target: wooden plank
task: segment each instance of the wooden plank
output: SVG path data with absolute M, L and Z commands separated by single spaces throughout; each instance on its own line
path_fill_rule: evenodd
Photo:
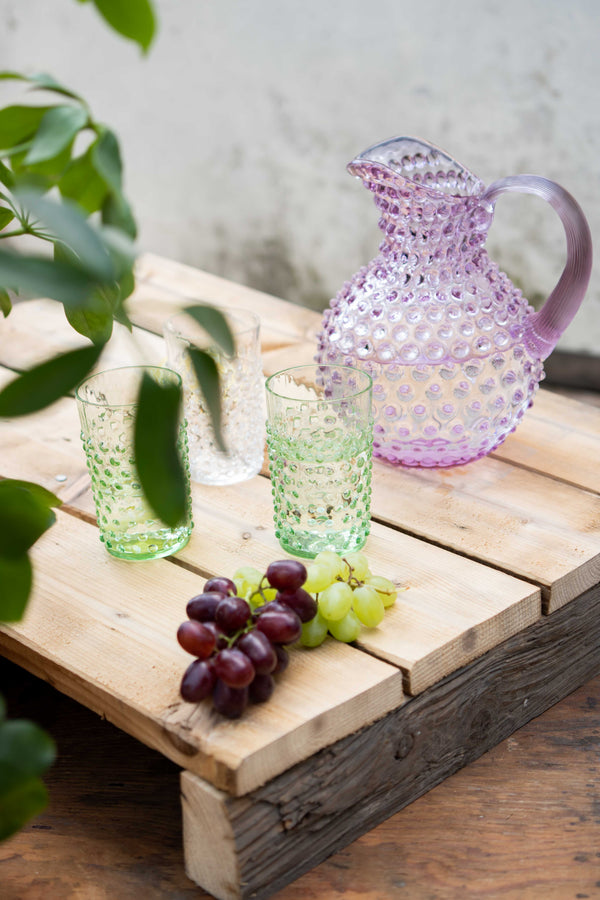
M 600 683 L 599 675 L 513 735 L 407 807 L 276 894 L 277 900 L 399 900 L 403 895 L 413 900 L 454 897 L 514 900 L 537 897 L 563 900 L 579 893 L 595 897 L 599 875 L 600 820 L 597 814 Z M 188 880 L 183 865 L 178 767 L 15 665 L 0 658 L 0 682 L 10 717 L 30 719 L 50 731 L 59 749 L 57 760 L 43 777 L 51 799 L 48 808 L 12 838 L 0 844 L 0 868 L 4 900 L 208 900 L 209 895 Z
M 89 340 L 73 330 L 65 318 L 62 305 L 54 300 L 40 299 L 16 304 L 7 318 L 0 321 L 0 364 L 16 371 L 23 371 L 57 354 L 89 344 Z M 104 350 L 96 370 L 124 365 L 145 364 L 162 365 L 167 357 L 162 338 L 141 329 L 134 329 L 132 334 L 122 325 L 115 323 L 112 336 Z
M 379 628 L 363 629 L 358 645 L 377 657 L 401 667 L 405 674 L 405 690 L 411 694 L 418 693 L 541 617 L 540 591 L 537 587 L 465 558 L 375 523 L 365 547 L 373 572 L 389 578 L 400 587 L 408 586 L 408 590 L 400 592 L 395 605 L 387 611 L 384 622 Z M 242 565 L 252 565 L 263 571 L 272 560 L 289 556 L 280 547 L 273 533 L 270 485 L 264 478 L 258 477 L 239 485 L 216 488 L 194 484 L 192 492 L 194 528 L 189 545 L 176 555 L 179 561 L 202 572 L 207 577 L 217 574 L 230 575 Z M 92 519 L 93 501 L 89 492 L 76 498 L 72 507 Z
M 185 602 L 202 588 L 199 576 L 165 559 L 137 564 L 111 558 L 99 541 L 97 529 L 59 510 L 56 524 L 35 545 L 31 552 L 36 584 L 23 622 L 0 630 L 0 648 L 6 656 L 98 712 L 149 746 L 155 747 L 171 759 L 233 793 L 242 794 L 336 740 L 375 720 L 403 702 L 402 671 L 348 645 L 332 642 L 310 654 L 295 649 L 289 668 L 278 679 L 277 689 L 268 704 L 252 707 L 242 720 L 231 722 L 216 714 L 208 702 L 195 705 L 182 702 L 178 694 L 180 679 L 191 658 L 178 646 L 174 633 L 185 616 Z
M 444 779 L 472 761 L 600 671 L 600 587 L 596 587 L 562 609 L 526 629 L 361 732 L 340 741 L 242 799 L 220 795 L 191 773 L 181 773 L 187 874 L 221 900 L 268 897 L 335 851 L 416 799 Z M 206 860 L 206 844 L 213 847 L 209 824 L 217 819 L 219 829 L 224 878 Z M 569 665 L 556 665 L 558 645 Z
M 184 264 L 150 253 L 145 253 L 138 260 L 136 270 L 138 283 L 148 287 L 160 287 L 175 294 L 205 302 L 226 306 L 236 306 L 253 310 L 268 327 L 279 329 L 295 341 L 315 338 L 320 329 L 322 314 L 290 303 L 257 290 L 224 279 Z
M 483 562 L 540 585 L 547 612 L 552 612 L 598 582 L 600 578 L 600 497 L 549 477 L 487 457 L 464 466 L 438 470 L 393 468 L 381 463 L 374 465 L 372 510 L 375 518 Z
M 517 429 L 493 455 L 498 458 L 545 474 L 600 494 L 600 408 L 565 397 L 548 390 L 540 389 L 532 406 Z
M 161 336 L 163 332 L 163 326 L 167 319 L 188 305 L 201 302 L 228 308 L 241 307 L 257 312 L 260 319 L 260 340 L 263 350 L 267 352 L 293 345 L 303 336 L 294 323 L 303 321 L 303 316 L 293 315 L 289 323 L 289 310 L 283 314 L 281 310 L 277 319 L 271 320 L 265 316 L 269 311 L 262 308 L 264 304 L 256 304 L 243 298 L 236 303 L 237 297 L 235 292 L 222 298 L 219 293 L 216 301 L 212 296 L 190 297 L 183 294 L 165 290 L 161 285 L 142 280 L 138 282 L 134 292 L 127 301 L 127 311 L 131 321 L 136 325 Z M 305 327 L 310 327 L 308 322 Z

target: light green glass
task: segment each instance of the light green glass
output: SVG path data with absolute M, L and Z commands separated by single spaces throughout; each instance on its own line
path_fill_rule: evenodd
M 332 550 L 339 553 L 361 549 L 370 531 L 370 512 L 373 432 L 372 399 L 372 381 L 368 374 L 350 367 L 309 365 L 286 369 L 267 379 L 267 437 L 274 508 L 275 533 L 284 550 L 299 556 L 313 557 L 322 550 Z
M 111 555 L 128 560 L 148 560 L 170 555 L 187 545 L 192 529 L 187 442 L 185 421 L 180 426 L 178 448 L 188 483 L 188 513 L 185 521 L 177 527 L 170 527 L 156 517 L 145 499 L 137 474 L 134 457 L 134 428 L 138 392 L 142 376 L 145 370 L 160 384 L 181 383 L 179 375 L 167 368 L 134 366 L 114 369 L 90 376 L 77 387 L 76 397 L 81 425 L 81 435 L 91 479 L 100 537 Z

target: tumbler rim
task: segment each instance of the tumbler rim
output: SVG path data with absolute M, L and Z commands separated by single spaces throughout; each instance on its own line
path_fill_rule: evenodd
M 305 364 L 285 368 L 274 373 L 266 379 L 265 386 L 268 393 L 274 397 L 289 400 L 298 400 L 298 398 L 274 389 L 271 382 L 281 375 L 294 373 L 304 369 L 314 371 L 332 369 L 345 372 L 354 373 L 367 380 L 364 386 L 356 388 L 342 397 L 332 398 L 317 397 L 313 398 L 302 398 L 302 403 L 318 403 L 329 402 L 333 403 L 345 401 L 356 398 L 372 390 L 373 378 L 365 371 L 352 366 L 331 363 L 329 364 Z
M 182 382 L 181 376 L 174 370 L 166 366 L 155 365 L 151 364 L 137 364 L 139 365 L 119 366 L 103 370 L 89 374 L 79 383 L 75 389 L 75 398 L 78 403 L 91 407 L 103 408 L 108 406 L 112 408 L 121 408 L 134 407 L 138 405 L 138 400 L 127 402 L 99 402 L 86 397 L 82 396 L 80 392 L 86 384 L 95 379 L 110 374 L 115 374 L 121 372 L 129 372 L 136 370 L 141 373 L 154 371 L 168 373 L 172 376 L 175 383 L 181 386 Z

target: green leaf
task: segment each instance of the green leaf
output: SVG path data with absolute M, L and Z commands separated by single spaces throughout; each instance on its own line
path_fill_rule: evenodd
M 5 70 L 0 72 L 0 80 L 17 80 L 29 83 L 36 89 L 42 89 L 52 91 L 76 100 L 85 104 L 81 97 L 55 80 L 53 76 L 45 73 L 40 73 L 28 76 L 18 72 Z
M 12 309 L 12 302 L 10 297 L 8 293 L 4 288 L 0 288 L 0 310 L 5 318 L 8 316 Z
M 103 348 L 99 346 L 88 346 L 67 352 L 44 362 L 15 378 L 0 393 L 0 417 L 18 416 L 30 414 L 48 406 L 75 388 L 96 363 Z
M 103 129 L 99 137 L 90 148 L 92 163 L 97 172 L 103 179 L 110 190 L 116 193 L 120 193 L 122 184 L 122 163 L 118 141 L 114 133 L 108 129 Z
M 40 727 L 31 722 L 21 719 L 9 719 L 0 723 L 0 795 L 12 788 L 19 781 L 24 782 L 29 779 L 43 774 L 54 761 L 56 754 L 54 742 Z
M 32 568 L 28 555 L 24 554 L 15 558 L 0 556 L 0 582 L 2 589 L 0 596 L 0 621 L 7 622 L 19 621 L 22 617 L 27 604 L 32 584 Z
M 0 483 L 0 552 L 4 558 L 17 558 L 23 556 L 38 539 L 55 521 L 55 515 L 45 503 L 41 502 L 30 492 L 25 488 L 8 480 Z
M 39 504 L 49 508 L 62 506 L 62 500 L 55 494 L 37 483 L 19 479 L 4 479 L 0 484 L 8 484 L 19 487 L 29 492 L 36 501 Z
M 98 289 L 91 295 L 85 308 L 76 309 L 70 308 L 65 308 L 65 315 L 72 328 L 80 334 L 88 338 L 96 344 L 104 344 L 110 339 L 113 327 L 113 311 L 112 306 L 102 290 Z
M 156 26 L 155 18 L 152 6 L 148 0 L 108 0 L 94 0 L 95 6 L 111 27 L 123 36 L 138 43 L 143 51 L 147 51 L 154 37 Z
M 100 209 L 106 197 L 107 187 L 104 179 L 100 177 L 92 163 L 91 153 L 89 148 L 85 154 L 71 161 L 66 167 L 58 182 L 58 188 L 62 196 L 77 202 L 83 208 L 86 213 L 90 214 Z
M 114 265 L 105 245 L 98 233 L 86 220 L 82 214 L 74 205 L 67 202 L 57 203 L 42 196 L 37 192 L 26 189 L 18 189 L 16 193 L 17 199 L 28 209 L 59 239 L 68 245 L 77 255 L 80 267 L 90 275 L 101 281 L 113 281 L 116 276 Z
M 77 308 L 85 306 L 92 292 L 97 286 L 97 281 L 76 267 L 44 257 L 26 256 L 2 249 L 0 249 L 0 286 L 25 292 L 37 297 L 46 297 L 57 300 L 68 306 Z
M 4 207 L 0 207 L 0 231 L 6 227 L 15 217 L 13 211 Z
M 109 193 L 105 200 L 102 209 L 102 219 L 103 223 L 110 225 L 124 232 L 133 239 L 137 236 L 137 226 L 128 203 L 122 194 Z
M 214 359 L 211 355 L 195 347 L 190 347 L 188 352 L 211 419 L 216 441 L 219 447 L 224 453 L 227 449 L 223 439 L 221 428 L 221 409 L 220 386 L 218 369 Z
M 0 109 L 0 149 L 6 151 L 13 151 L 20 145 L 27 141 L 35 134 L 44 115 L 54 107 L 40 106 L 13 105 Z
M 194 318 L 228 356 L 233 356 L 235 350 L 234 339 L 226 318 L 221 312 L 213 307 L 206 305 L 195 305 L 186 308 L 182 311 Z
M 16 786 L 11 790 L 0 796 L 0 841 L 4 840 L 22 829 L 25 824 L 44 810 L 48 802 L 48 793 L 41 779 L 31 779 Z
M 42 810 L 47 805 L 47 792 L 39 777 L 43 774 L 54 761 L 56 754 L 55 743 L 43 730 L 33 723 L 23 720 L 4 720 L 0 721 L 0 841 L 5 839 L 19 829 L 31 818 Z
M 171 527 L 178 525 L 185 519 L 187 494 L 185 475 L 177 447 L 181 406 L 181 386 L 174 384 L 161 385 L 148 374 L 144 373 L 139 396 L 134 439 L 136 466 L 146 498 L 158 517 Z
M 0 180 L 6 187 L 11 188 L 14 186 L 14 176 L 12 172 L 5 164 L 0 161 Z
M 88 125 L 88 115 L 86 110 L 79 106 L 65 105 L 53 107 L 47 111 L 41 121 L 25 160 L 26 164 L 35 164 L 54 157 L 70 144 L 81 129 Z

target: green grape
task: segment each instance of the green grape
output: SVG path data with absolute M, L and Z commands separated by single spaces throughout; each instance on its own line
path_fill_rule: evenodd
M 307 566 L 307 579 L 303 586 L 308 593 L 314 594 L 319 593 L 335 581 L 335 577 L 331 578 L 331 570 L 327 565 L 319 563 L 312 563 Z
M 345 553 L 344 558 L 352 570 L 351 575 L 360 581 L 364 581 L 369 571 L 369 566 L 367 558 L 363 553 L 356 551 L 355 552 Z
M 352 607 L 353 597 L 353 591 L 347 583 L 339 581 L 332 584 L 323 591 L 319 596 L 319 610 L 324 618 L 329 622 L 338 620 L 343 618 Z
M 260 592 L 258 589 L 253 590 L 247 598 L 248 602 L 252 605 L 253 609 L 264 604 L 266 602 L 274 600 L 277 594 L 277 590 L 268 586 L 262 588 Z
M 366 580 L 367 584 L 376 590 L 385 608 L 389 608 L 394 604 L 398 594 L 398 590 L 394 584 L 388 579 L 382 576 L 373 575 L 369 575 Z
M 385 609 L 381 598 L 375 588 L 369 585 L 365 585 L 355 589 L 353 595 L 352 608 L 362 623 L 368 627 L 375 627 L 380 624 L 384 617 L 385 613 Z
M 339 641 L 348 643 L 354 641 L 359 637 L 362 626 L 358 617 L 353 610 L 349 610 L 347 614 L 341 619 L 337 621 L 329 623 L 329 630 L 332 636 Z
M 300 642 L 304 647 L 316 647 L 323 643 L 328 633 L 328 623 L 318 611 L 313 619 L 307 622 L 302 625 L 302 632 Z
M 235 584 L 239 596 L 245 599 L 256 591 L 263 577 L 262 573 L 256 568 L 249 566 L 244 566 L 237 569 L 232 578 Z
M 348 568 L 340 556 L 333 551 L 329 551 L 325 550 L 318 553 L 314 559 L 314 563 L 321 565 L 327 566 L 330 572 L 331 582 L 335 581 L 338 578 L 342 578 L 347 577 Z

